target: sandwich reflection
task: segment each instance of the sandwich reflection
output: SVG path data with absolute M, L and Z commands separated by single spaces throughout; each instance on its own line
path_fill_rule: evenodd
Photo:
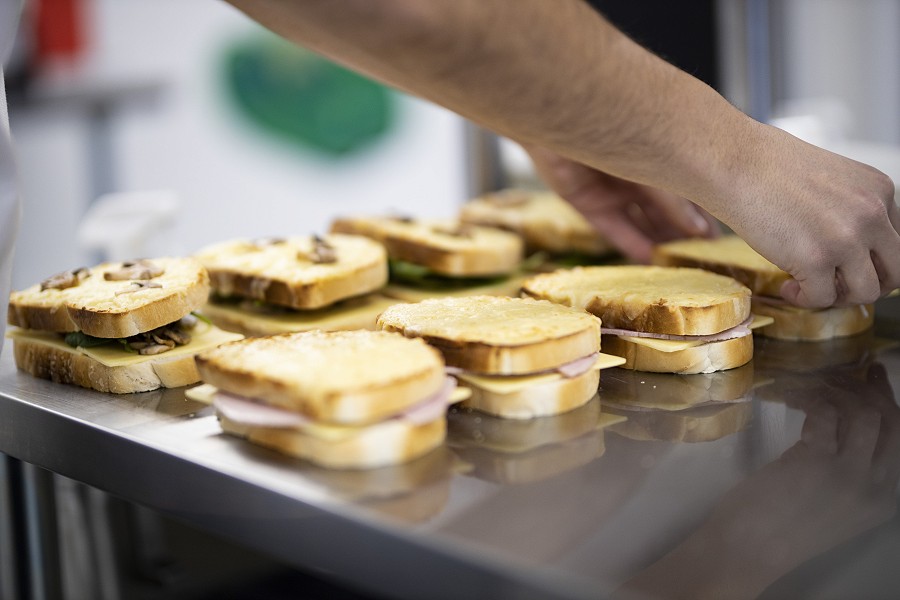
M 789 407 L 802 412 L 804 419 L 799 440 L 774 461 L 755 472 L 725 494 L 709 514 L 707 519 L 667 554 L 634 577 L 616 593 L 616 598 L 729 598 L 796 597 L 799 591 L 783 589 L 803 584 L 786 576 L 804 563 L 891 519 L 897 510 L 896 488 L 900 477 L 900 412 L 884 366 L 877 362 L 840 369 L 831 369 L 806 380 L 806 385 L 781 388 L 781 396 Z M 883 597 L 883 591 L 858 589 L 858 597 Z
M 529 419 L 506 419 L 458 406 L 451 408 L 448 414 L 448 443 L 460 457 L 472 466 L 474 476 L 485 480 L 508 484 L 521 484 L 539 481 L 586 464 L 603 455 L 605 450 L 603 429 L 625 419 L 602 413 L 600 404 L 596 397 L 577 409 L 554 416 Z
M 604 373 L 600 395 L 604 410 L 609 414 L 624 416 L 626 420 L 611 427 L 610 431 L 632 440 L 652 440 L 674 442 L 705 442 L 717 440 L 747 428 L 753 418 L 752 397 L 757 383 L 753 363 L 738 368 L 715 373 L 686 375 L 645 373 L 613 368 Z

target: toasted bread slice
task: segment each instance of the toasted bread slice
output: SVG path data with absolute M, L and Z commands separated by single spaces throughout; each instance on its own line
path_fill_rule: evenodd
M 384 244 L 391 258 L 405 261 L 426 267 L 436 273 L 452 277 L 486 277 L 508 274 L 514 271 L 523 259 L 524 247 L 522 239 L 517 235 L 494 228 L 466 225 L 450 220 L 428 220 L 416 221 L 409 219 L 385 217 L 348 217 L 335 220 L 330 228 L 333 232 L 356 234 L 370 237 Z
M 300 413 L 320 422 L 343 424 L 366 424 L 376 422 L 415 404 L 438 391 L 445 380 L 444 364 L 439 353 L 420 340 L 411 340 L 392 333 L 358 330 L 338 332 L 312 331 L 249 339 L 227 344 L 200 354 L 196 359 L 203 380 L 230 393 L 257 399 L 267 404 Z
M 465 223 L 497 227 L 522 235 L 528 249 L 532 251 L 543 251 L 555 254 L 575 253 L 599 257 L 610 253 L 612 248 L 578 211 L 562 198 L 551 192 L 508 189 L 481 196 L 464 204 L 460 212 L 460 220 Z
M 333 305 L 319 309 L 307 310 L 297 310 L 278 307 L 268 304 L 258 304 L 251 300 L 244 300 L 236 302 L 212 299 L 198 311 L 205 316 L 222 329 L 233 331 L 249 336 L 261 336 L 292 332 L 313 330 L 334 331 L 360 329 L 374 330 L 377 316 L 385 309 L 399 302 L 399 300 L 372 293 L 338 302 Z
M 92 336 L 104 338 L 125 338 L 163 326 L 178 320 L 199 307 L 206 301 L 210 288 L 207 272 L 199 262 L 191 258 L 158 258 L 134 263 L 139 267 L 143 265 L 153 273 L 145 272 L 121 262 L 105 263 L 90 269 L 82 269 L 73 277 L 68 277 L 70 286 L 60 289 L 40 284 L 11 294 L 8 307 L 8 323 L 23 328 L 63 333 L 80 331 Z
M 653 263 L 664 266 L 691 267 L 703 269 L 731 277 L 744 284 L 755 294 L 779 297 L 782 284 L 791 278 L 788 274 L 756 252 L 740 237 L 733 235 L 726 235 L 716 239 L 691 239 L 679 240 L 659 245 L 654 249 Z
M 759 334 L 768 337 L 785 340 L 800 341 L 820 341 L 857 335 L 872 328 L 874 324 L 875 312 L 874 304 L 846 306 L 815 310 L 787 305 L 777 305 L 757 300 L 753 300 L 753 314 L 773 317 L 774 323 L 759 329 Z
M 736 368 L 748 363 L 753 358 L 753 335 L 747 335 L 722 341 L 708 342 L 689 348 L 672 352 L 664 352 L 612 335 L 606 335 L 604 339 L 605 352 L 624 358 L 626 362 L 622 368 L 650 372 L 687 374 L 710 373 Z
M 362 427 L 343 427 L 345 431 L 338 434 L 322 435 L 290 429 L 251 427 L 231 421 L 220 415 L 220 423 L 224 431 L 285 454 L 310 461 L 322 466 L 335 469 L 366 469 L 404 463 L 424 455 L 443 444 L 446 434 L 446 421 L 444 417 L 422 424 L 416 424 L 401 420 L 390 420 Z
M 104 392 L 119 393 L 131 393 L 184 386 L 198 382 L 200 377 L 193 358 L 196 353 L 223 343 L 240 339 L 240 335 L 226 332 L 201 322 L 197 324 L 190 343 L 157 355 L 146 356 L 125 352 L 115 341 L 108 347 L 77 348 L 67 345 L 59 334 L 21 329 L 10 331 L 8 335 L 13 339 L 15 361 L 18 368 L 34 376 L 60 383 L 75 385 Z
M 247 298 L 296 309 L 316 309 L 330 305 L 340 300 L 371 292 L 385 286 L 388 277 L 387 254 L 382 244 L 361 236 L 330 235 L 322 238 L 314 236 L 300 236 L 277 240 L 231 240 L 203 248 L 196 255 L 209 272 L 213 289 L 219 295 Z
M 604 266 L 600 267 L 578 267 L 535 276 L 523 282 L 523 292 L 533 297 L 583 309 L 601 318 L 604 327 L 673 335 L 711 335 L 737 326 L 749 317 L 751 305 L 750 290 L 732 278 L 697 269 L 650 266 Z
M 376 324 L 379 329 L 398 332 L 408 337 L 420 337 L 441 351 L 448 365 L 479 373 L 506 375 L 530 373 L 551 369 L 600 351 L 600 321 L 583 311 L 547 302 L 530 299 L 486 296 L 473 296 L 459 298 L 436 298 L 412 304 L 402 304 L 391 307 L 379 316 Z
M 681 240 L 660 245 L 655 249 L 654 260 L 657 264 L 703 268 L 710 271 L 733 277 L 750 288 L 754 295 L 779 298 L 782 284 L 790 279 L 789 275 L 757 253 L 742 239 L 734 235 L 708 240 Z M 816 341 L 855 335 L 872 327 L 874 320 L 874 304 L 819 309 L 807 309 L 784 304 L 770 303 L 755 299 L 753 303 L 753 314 L 770 316 L 776 320 L 773 324 L 759 329 L 758 333 L 763 336 L 794 341 Z

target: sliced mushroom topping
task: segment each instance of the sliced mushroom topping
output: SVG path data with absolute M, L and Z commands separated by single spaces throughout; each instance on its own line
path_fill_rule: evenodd
M 313 236 L 313 247 L 311 251 L 307 252 L 298 252 L 298 260 L 308 260 L 317 264 L 332 264 L 338 261 L 336 249 L 324 239 L 318 236 Z
M 91 274 L 88 268 L 81 267 L 76 269 L 55 274 L 41 282 L 41 291 L 49 289 L 65 289 L 76 286 L 83 280 Z
M 161 275 L 164 273 L 164 269 L 151 261 L 144 259 L 136 261 L 128 261 L 122 263 L 122 267 L 116 270 L 108 271 L 104 273 L 104 279 L 108 281 L 133 280 L 148 280 Z
M 172 347 L 165 345 L 157 344 L 149 345 L 138 350 L 138 353 L 142 355 L 154 355 L 169 351 Z
M 473 238 L 476 229 L 471 224 L 465 223 L 460 223 L 453 226 L 446 226 L 440 225 L 432 227 L 433 232 L 459 238 Z
M 407 215 L 397 214 L 399 215 L 392 215 L 387 218 L 393 221 L 404 223 L 410 223 L 410 224 L 415 222 L 415 218 L 411 216 Z
M 132 287 L 117 291 L 115 295 L 117 296 L 152 288 L 162 288 L 163 286 L 159 282 L 145 281 L 131 281 L 129 285 Z

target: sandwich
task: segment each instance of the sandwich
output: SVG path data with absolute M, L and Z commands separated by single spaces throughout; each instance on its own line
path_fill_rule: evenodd
M 128 393 L 188 385 L 200 381 L 193 357 L 199 351 L 243 336 L 223 331 L 191 314 L 204 303 L 209 292 L 208 274 L 199 262 L 190 258 L 160 258 L 150 260 L 105 263 L 91 268 L 81 268 L 57 274 L 29 288 L 11 293 L 8 306 L 8 323 L 16 327 L 7 333 L 13 339 L 15 360 L 19 369 L 38 377 L 106 392 Z
M 454 397 L 455 380 L 446 376 L 441 355 L 424 342 L 385 332 L 358 330 L 333 332 L 311 331 L 252 338 L 226 344 L 197 355 L 196 361 L 205 384 L 211 387 L 212 401 L 223 430 L 253 443 L 329 468 L 352 469 L 373 468 L 403 463 L 424 455 L 443 444 L 446 432 L 446 406 Z
M 396 301 L 376 293 L 388 282 L 387 253 L 381 244 L 361 236 L 334 234 L 322 237 L 311 235 L 286 238 L 242 239 L 226 241 L 205 247 L 194 255 L 209 271 L 213 293 L 201 312 L 222 328 L 253 336 L 317 329 L 324 330 L 373 329 L 376 315 Z
M 612 254 L 612 247 L 580 213 L 560 196 L 548 191 L 532 191 L 521 189 L 506 189 L 484 195 L 465 203 L 460 210 L 459 220 L 464 223 L 496 227 L 517 233 L 523 238 L 528 253 L 543 252 L 564 262 L 595 263 L 599 259 Z
M 654 255 L 654 263 L 663 265 L 701 268 L 732 277 L 750 288 L 753 294 L 753 312 L 758 315 L 771 317 L 774 322 L 757 330 L 760 335 L 784 340 L 817 341 L 856 335 L 872 327 L 874 320 L 874 305 L 870 304 L 820 309 L 810 309 L 793 306 L 779 297 L 782 284 L 790 278 L 788 274 L 761 256 L 742 239 L 733 234 L 716 239 L 694 239 L 671 242 L 657 246 Z
M 471 390 L 471 396 L 462 402 L 464 406 L 504 418 L 527 419 L 564 413 L 587 403 L 597 392 L 601 369 L 622 364 L 621 359 L 600 353 L 600 321 L 584 311 L 534 299 L 485 296 L 434 298 L 411 304 L 400 304 L 390 307 L 378 317 L 377 327 L 382 330 L 400 333 L 407 337 L 422 338 L 441 352 L 451 374 Z
M 523 240 L 515 234 L 494 228 L 471 225 L 452 220 L 417 220 L 405 217 L 348 217 L 336 219 L 331 226 L 332 232 L 365 235 L 385 245 L 390 261 L 390 282 L 383 294 L 400 300 L 413 302 L 430 297 L 450 295 L 516 295 L 523 278 L 520 271 L 524 250 Z
M 691 374 L 707 373 L 739 367 L 752 359 L 753 347 L 750 290 L 732 278 L 697 269 L 650 266 L 597 266 L 583 267 L 536 275 L 523 283 L 523 294 L 588 311 L 603 320 L 604 352 L 625 358 L 624 368 L 642 371 Z
M 448 413 L 448 444 L 459 456 L 473 467 L 473 475 L 481 479 L 509 484 L 524 484 L 543 480 L 587 464 L 603 455 L 605 450 L 604 429 L 625 419 L 604 413 L 596 394 L 589 402 L 573 410 L 561 414 L 538 419 L 505 419 L 460 406 L 452 406 Z

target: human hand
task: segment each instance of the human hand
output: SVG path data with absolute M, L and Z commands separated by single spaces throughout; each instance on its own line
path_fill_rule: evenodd
M 791 303 L 808 307 L 870 303 L 900 285 L 900 211 L 894 199 L 895 185 L 886 175 L 871 167 L 808 144 L 773 127 L 753 124 L 747 140 L 736 140 L 744 147 L 727 181 L 720 187 L 731 196 L 727 203 L 716 200 L 703 204 L 730 226 L 754 248 L 794 278 L 782 286 L 781 295 Z
M 629 258 L 645 263 L 650 261 L 654 244 L 685 237 L 696 236 L 712 237 L 718 234 L 718 224 L 707 212 L 690 202 L 670 192 L 618 178 L 539 147 L 526 147 L 535 167 L 549 186 L 582 213 L 604 238 Z

